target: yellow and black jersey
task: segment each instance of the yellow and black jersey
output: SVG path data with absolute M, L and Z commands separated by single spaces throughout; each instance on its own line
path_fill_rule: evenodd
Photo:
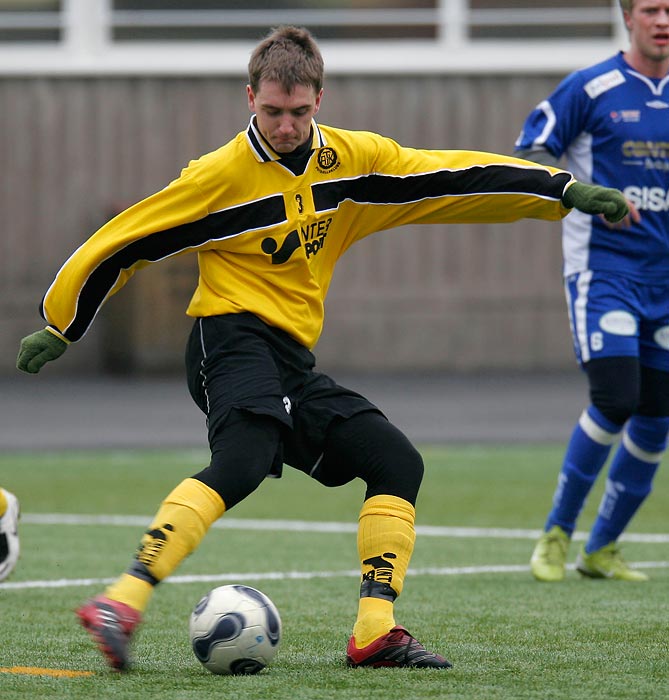
M 169 186 L 126 210 L 104 225 L 65 262 L 44 297 L 41 311 L 49 326 L 69 341 L 81 339 L 105 300 L 120 289 L 137 269 L 171 256 L 195 251 L 199 259 L 199 280 L 186 313 L 195 317 L 250 311 L 272 326 L 282 329 L 310 349 L 319 339 L 323 321 L 323 306 L 336 262 L 353 243 L 377 231 L 408 224 L 425 223 L 506 222 L 526 217 L 556 220 L 568 213 L 560 199 L 573 177 L 567 172 L 508 157 L 480 152 L 444 150 L 421 150 L 402 147 L 392 140 L 373 133 L 342 130 L 313 123 L 311 146 L 298 166 L 273 151 L 251 121 L 250 126 L 221 148 L 190 163 Z

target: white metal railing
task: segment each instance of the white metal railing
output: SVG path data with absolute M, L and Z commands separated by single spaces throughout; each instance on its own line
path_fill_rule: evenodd
M 565 72 L 607 56 L 628 44 L 617 0 L 604 7 L 472 9 L 468 0 L 438 0 L 434 8 L 397 9 L 205 10 L 113 11 L 112 0 L 62 0 L 62 11 L 0 12 L 0 36 L 5 37 L 13 31 L 53 30 L 58 38 L 47 41 L 0 41 L 0 74 L 216 74 L 245 75 L 249 55 L 257 40 L 202 40 L 114 38 L 120 31 L 136 29 L 153 30 L 187 28 L 257 28 L 256 37 L 275 24 L 292 23 L 316 27 L 406 27 L 409 35 L 412 27 L 434 26 L 434 38 L 368 40 L 352 38 L 320 40 L 328 73 L 436 73 Z M 569 27 L 597 27 L 605 38 L 561 38 Z M 516 36 L 484 39 L 472 38 L 477 29 L 494 29 L 519 27 Z M 527 27 L 554 30 L 555 38 L 533 38 Z
M 472 9 L 468 11 L 468 25 L 473 26 L 511 26 L 515 25 L 532 26 L 560 25 L 567 26 L 577 26 L 594 24 L 611 25 L 617 20 L 618 8 L 617 2 L 615 8 L 599 7 L 582 8 L 568 7 L 560 9 L 556 8 L 538 7 L 534 8 Z
M 300 24 L 305 25 L 348 26 L 352 27 L 373 24 L 381 26 L 410 26 L 437 23 L 438 15 L 435 9 L 418 8 L 416 9 L 388 9 L 384 10 L 362 9 L 337 10 L 333 9 L 302 9 L 298 11 L 286 9 L 251 10 L 202 10 L 116 11 L 112 13 L 111 19 L 113 27 L 178 27 L 182 26 L 217 27 L 235 27 L 244 26 L 261 28 L 294 22 L 298 15 Z

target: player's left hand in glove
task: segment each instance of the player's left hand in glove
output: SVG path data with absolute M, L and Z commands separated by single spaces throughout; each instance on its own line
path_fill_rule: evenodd
M 624 195 L 619 190 L 575 181 L 567 188 L 562 197 L 562 203 L 569 208 L 575 208 L 585 213 L 593 215 L 602 215 L 610 223 L 615 223 L 621 221 L 630 214 L 628 203 Z
M 22 339 L 16 365 L 19 370 L 29 373 L 34 374 L 38 373 L 45 364 L 58 358 L 65 352 L 68 344 L 63 340 L 47 329 L 43 329 L 32 334 Z

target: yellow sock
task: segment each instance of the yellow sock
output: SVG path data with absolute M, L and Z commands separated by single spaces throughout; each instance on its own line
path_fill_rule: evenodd
M 117 581 L 108 586 L 104 593 L 105 596 L 113 600 L 120 601 L 141 612 L 147 608 L 150 599 L 154 590 L 154 585 L 146 581 L 126 573 L 123 573 Z
M 359 649 L 364 647 L 385 634 L 396 625 L 393 612 L 393 605 L 392 601 L 371 597 L 362 597 L 359 601 L 358 617 L 354 626 L 353 633 L 356 645 Z
M 107 597 L 125 603 L 142 612 L 146 609 L 155 585 L 173 572 L 185 557 L 197 547 L 213 522 L 225 512 L 225 504 L 219 495 L 209 487 L 196 479 L 190 478 L 180 483 L 164 500 L 147 532 L 143 536 L 134 561 L 127 573 L 123 575 L 104 592 Z
M 0 518 L 4 515 L 6 511 L 8 506 L 4 491 L 1 487 L 0 490 Z
M 358 615 L 353 631 L 356 644 L 360 649 L 394 628 L 393 601 L 402 591 L 404 579 L 414 547 L 415 537 L 414 525 L 415 509 L 408 501 L 394 496 L 383 495 L 372 497 L 365 502 L 360 513 L 358 533 L 358 549 L 361 562 L 362 580 Z

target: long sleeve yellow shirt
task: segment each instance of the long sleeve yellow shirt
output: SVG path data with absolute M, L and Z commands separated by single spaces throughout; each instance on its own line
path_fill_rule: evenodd
M 169 186 L 117 215 L 82 244 L 63 265 L 43 298 L 41 311 L 50 328 L 71 342 L 82 338 L 107 298 L 118 291 L 137 269 L 171 256 L 192 252 L 198 255 L 199 279 L 186 313 L 194 317 L 251 312 L 273 327 L 281 328 L 310 350 L 316 343 L 322 330 L 325 299 L 337 261 L 353 243 L 373 233 L 406 224 L 490 222 L 509 222 L 523 218 L 558 220 L 569 212 L 560 202 L 565 189 L 573 180 L 571 173 L 506 156 L 472 151 L 411 149 L 374 133 L 351 131 L 313 124 L 312 149 L 296 173 L 264 141 L 251 119 L 249 127 L 219 149 L 191 162 Z

